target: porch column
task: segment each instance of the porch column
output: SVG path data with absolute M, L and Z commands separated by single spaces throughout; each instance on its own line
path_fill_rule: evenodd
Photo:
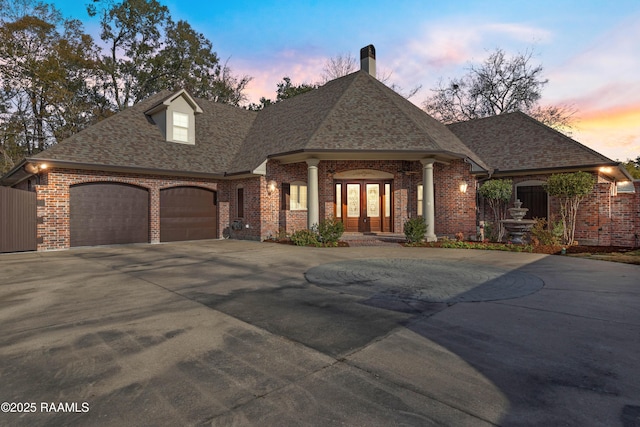
M 315 224 L 319 224 L 319 195 L 318 172 L 319 159 L 308 159 L 306 161 L 308 165 L 308 175 L 307 198 L 307 204 L 308 226 L 309 230 Z
M 434 190 L 433 169 L 433 165 L 436 159 L 423 159 L 421 162 L 423 166 L 423 201 L 423 212 L 427 227 L 426 235 L 425 237 L 428 242 L 433 242 L 438 241 L 435 232 L 435 211 Z

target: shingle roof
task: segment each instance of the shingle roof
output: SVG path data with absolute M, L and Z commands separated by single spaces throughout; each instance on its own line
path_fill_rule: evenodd
M 196 130 L 196 145 L 183 144 L 166 141 L 158 126 L 144 112 L 161 103 L 174 93 L 163 91 L 123 111 L 88 128 L 35 156 L 42 159 L 100 165 L 109 165 L 133 168 L 213 174 L 225 172 L 247 134 L 258 113 L 197 98 L 197 102 L 204 112 L 195 116 Z
M 442 124 L 365 72 L 360 71 L 327 83 L 320 88 L 268 107 L 257 112 L 195 98 L 203 113 L 196 115 L 196 145 L 167 142 L 159 128 L 145 112 L 176 94 L 164 91 L 84 130 L 36 156 L 40 159 L 94 165 L 98 168 L 108 166 L 178 172 L 213 174 L 236 173 L 254 170 L 270 156 L 297 151 L 345 151 L 364 150 L 370 152 L 417 152 L 424 156 L 443 154 L 454 157 L 469 158 L 482 167 L 488 169 L 485 163 Z
M 410 102 L 365 72 L 359 71 L 332 81 L 317 89 L 265 108 L 255 121 L 241 151 L 233 163 L 234 168 L 239 169 L 247 162 L 255 166 L 271 155 L 303 150 L 334 151 L 347 150 L 388 151 L 416 151 L 426 153 L 448 153 L 461 157 L 469 157 L 481 166 L 486 167 L 484 162 L 443 125 Z
M 606 157 L 521 112 L 515 112 L 484 118 L 451 124 L 447 127 L 454 133 L 472 150 L 476 153 L 487 163 L 498 171 L 522 171 L 526 170 L 564 168 L 589 166 L 605 164 L 617 164 L 612 160 Z

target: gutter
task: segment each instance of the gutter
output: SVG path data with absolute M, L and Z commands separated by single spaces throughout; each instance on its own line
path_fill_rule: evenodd
M 211 179 L 224 179 L 225 173 L 213 173 L 173 170 L 162 169 L 158 168 L 145 168 L 125 166 L 117 166 L 101 164 L 67 161 L 61 161 L 53 159 L 37 158 L 24 158 L 20 163 L 0 179 L 0 184 L 12 186 L 17 184 L 42 171 L 36 167 L 30 171 L 26 169 L 31 165 L 46 164 L 48 168 L 59 168 L 98 171 L 127 173 L 134 174 L 155 175 L 187 177 Z M 15 180 L 8 179 L 20 172 L 21 167 L 25 175 Z
M 558 173 L 578 171 L 595 171 L 607 176 L 612 180 L 616 181 L 617 176 L 621 175 L 627 180 L 632 181 L 633 179 L 626 169 L 622 165 L 621 163 L 615 162 L 604 163 L 585 165 L 558 167 L 527 169 L 505 170 L 495 169 L 493 175 L 498 177 L 501 176 L 508 176 L 534 174 L 545 173 Z M 600 171 L 600 167 L 610 167 L 615 168 L 621 174 L 610 174 Z

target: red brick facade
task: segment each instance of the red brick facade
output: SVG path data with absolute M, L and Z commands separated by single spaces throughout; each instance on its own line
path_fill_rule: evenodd
M 576 222 L 575 240 L 581 245 L 637 247 L 640 245 L 640 181 L 634 181 L 635 193 L 615 193 L 615 183 L 600 176 L 592 193 L 586 197 L 580 204 Z M 513 177 L 514 186 L 527 182 L 545 182 L 550 175 L 532 175 Z M 549 217 L 550 221 L 559 221 L 560 217 L 558 200 L 550 196 L 548 202 Z M 480 199 L 478 220 L 491 221 L 493 217 L 488 205 Z M 515 201 L 515 193 L 511 201 Z
M 160 190 L 177 186 L 197 186 L 217 191 L 219 184 L 211 180 L 194 180 L 176 177 L 124 174 L 119 174 L 108 172 L 61 169 L 52 169 L 41 175 L 40 184 L 35 186 L 37 196 L 38 238 L 38 250 L 48 250 L 65 249 L 70 247 L 69 198 L 69 188 L 73 185 L 91 182 L 116 182 L 134 185 L 147 189 L 149 193 L 150 218 L 149 231 L 149 242 L 157 244 L 160 240 L 160 225 L 159 208 Z M 221 212 L 219 216 L 218 230 L 228 227 L 228 216 Z M 224 202 L 224 198 L 219 191 L 218 200 Z
M 267 165 L 266 176 L 232 180 L 215 180 L 64 169 L 51 169 L 41 175 L 39 184 L 33 186 L 37 194 L 38 238 L 38 251 L 69 248 L 69 189 L 72 185 L 99 181 L 132 184 L 148 190 L 150 211 L 149 242 L 156 243 L 160 241 L 160 220 L 159 216 L 160 190 L 177 186 L 196 186 L 216 191 L 218 204 L 218 232 L 220 238 L 260 240 L 275 236 L 282 231 L 290 233 L 307 227 L 307 211 L 282 209 L 282 183 L 308 182 L 308 169 L 306 163 L 281 164 L 272 160 Z M 615 195 L 611 190 L 612 183 L 600 178 L 593 193 L 581 203 L 575 238 L 582 244 L 628 246 L 638 246 L 638 231 L 640 227 L 640 182 L 635 183 L 636 193 L 623 193 Z M 418 161 L 320 161 L 318 168 L 320 220 L 335 215 L 334 175 L 355 170 L 379 171 L 394 176 L 390 181 L 392 188 L 392 231 L 402 234 L 404 222 L 418 214 L 418 185 L 422 183 L 422 164 Z M 476 179 L 470 172 L 470 166 L 460 159 L 447 164 L 439 163 L 434 164 L 435 210 L 435 231 L 438 236 L 452 236 L 462 232 L 466 238 L 475 238 L 477 220 L 487 220 L 492 217 L 482 202 L 476 216 Z M 546 180 L 545 174 L 514 177 L 514 184 Z M 558 203 L 550 197 L 549 210 L 551 218 L 558 217 Z M 243 215 L 239 216 L 238 203 L 239 187 L 243 195 Z M 464 180 L 468 185 L 466 194 L 460 191 L 460 184 Z M 269 184 L 275 184 L 270 190 Z
M 617 246 L 635 247 L 640 246 L 639 234 L 640 230 L 640 181 L 634 181 L 635 193 L 624 193 L 614 194 L 615 183 L 606 182 L 600 179 L 591 195 L 581 202 L 578 212 L 575 237 L 578 243 L 588 245 Z
M 404 224 L 408 219 L 417 215 L 418 185 L 422 183 L 422 166 L 421 162 L 369 160 L 370 161 L 320 161 L 318 167 L 320 219 L 327 218 L 335 215 L 335 203 L 334 174 L 356 170 L 379 171 L 393 175 L 392 184 L 392 210 L 393 232 L 402 233 Z M 435 230 L 438 235 L 454 235 L 460 231 L 467 236 L 476 235 L 476 212 L 475 178 L 470 174 L 470 166 L 459 159 L 447 165 L 436 162 L 434 169 L 434 176 L 436 216 Z M 281 164 L 275 161 L 269 161 L 263 186 L 266 190 L 268 181 L 275 181 L 277 190 L 271 195 L 266 194 L 262 205 L 263 223 L 263 238 L 276 235 L 279 230 L 284 230 L 290 233 L 307 227 L 307 218 L 306 211 L 281 210 L 281 184 L 299 181 L 308 182 L 307 163 Z M 468 182 L 467 194 L 460 193 L 459 186 L 462 181 Z

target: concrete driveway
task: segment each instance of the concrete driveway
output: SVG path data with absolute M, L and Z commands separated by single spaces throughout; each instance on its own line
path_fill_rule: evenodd
M 5 254 L 0 256 L 0 379 L 1 425 L 291 425 L 389 426 L 394 425 L 512 425 L 640 426 L 640 267 L 564 257 L 486 251 L 392 247 L 310 248 L 229 240 L 96 248 L 44 253 Z

